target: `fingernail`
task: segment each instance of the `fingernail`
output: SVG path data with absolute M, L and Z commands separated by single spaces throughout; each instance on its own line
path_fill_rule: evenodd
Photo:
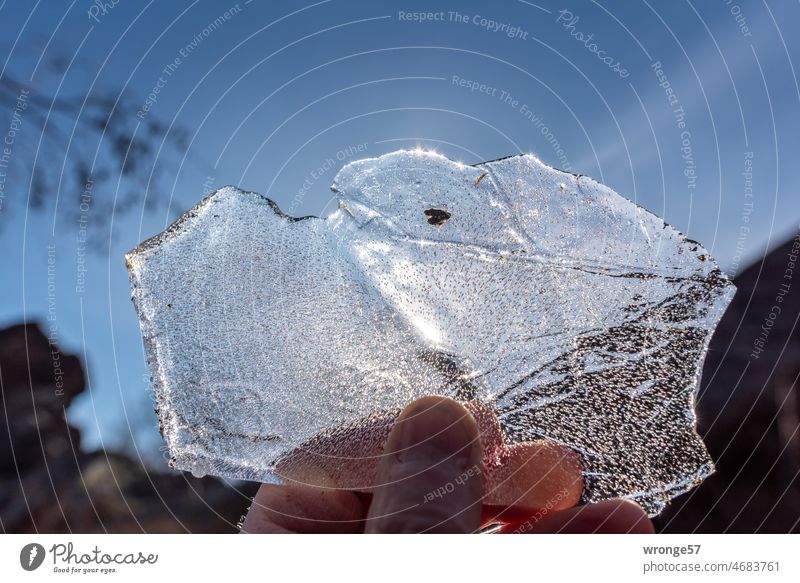
M 395 430 L 386 448 L 393 453 L 397 462 L 406 463 L 422 460 L 441 460 L 441 462 L 456 465 L 466 465 L 473 457 L 472 447 L 480 444 L 476 437 L 475 422 L 466 410 L 451 400 L 430 398 L 420 400 L 407 407 L 398 419 Z

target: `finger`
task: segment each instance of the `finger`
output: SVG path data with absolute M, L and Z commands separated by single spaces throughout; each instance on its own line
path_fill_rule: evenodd
M 377 468 L 390 432 L 398 416 L 398 411 L 375 414 L 369 417 L 360 419 L 326 431 L 306 441 L 276 461 L 276 474 L 286 483 L 336 488 L 359 491 L 370 491 L 377 475 Z
M 377 477 L 378 466 L 391 430 L 399 416 L 400 411 L 388 411 L 357 420 L 326 431 L 301 444 L 276 462 L 276 473 L 284 482 L 325 487 L 332 487 L 365 492 L 370 492 Z M 470 401 L 463 404 L 476 421 L 484 449 L 485 463 L 498 463 L 503 441 L 502 432 L 497 418 L 489 406 L 478 401 Z
M 463 406 L 470 412 L 477 423 L 483 448 L 483 465 L 486 496 L 483 511 L 485 524 L 501 521 L 510 522 L 529 516 L 542 509 L 554 511 L 575 505 L 582 495 L 583 483 L 578 455 L 549 441 L 527 442 L 510 446 L 503 445 L 503 436 L 498 419 L 487 404 L 477 401 L 467 401 Z M 377 477 L 378 463 L 382 455 L 390 432 L 399 417 L 399 412 L 385 412 L 346 424 L 323 433 L 305 442 L 277 462 L 277 473 L 288 483 L 370 492 Z
M 629 500 L 614 499 L 551 513 L 546 513 L 531 517 L 527 520 L 504 526 L 499 532 L 523 534 L 549 533 L 578 534 L 592 533 L 603 534 L 651 534 L 655 532 L 652 522 L 640 506 Z
M 582 496 L 584 487 L 583 470 L 578 455 L 571 450 L 549 441 L 541 440 L 533 442 L 525 442 L 503 447 L 497 463 L 487 466 L 485 474 L 484 522 L 512 522 L 542 511 L 553 512 L 575 506 Z
M 262 484 L 240 530 L 244 533 L 355 533 L 363 531 L 363 527 L 366 510 L 358 496 L 353 492 L 298 485 L 286 485 Z
M 481 499 L 483 487 L 481 472 L 482 447 L 477 424 L 472 416 L 462 405 L 444 397 L 426 397 L 413 402 L 401 414 L 391 431 L 380 464 L 365 528 L 367 532 L 380 533 L 438 532 L 465 533 L 476 531 L 480 525 Z

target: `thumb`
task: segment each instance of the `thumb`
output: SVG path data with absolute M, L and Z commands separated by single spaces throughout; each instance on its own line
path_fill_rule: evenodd
M 414 533 L 418 532 L 467 533 L 476 531 L 480 526 L 483 483 L 481 472 L 482 447 L 476 422 L 470 413 L 455 401 L 442 397 L 425 397 L 412 403 L 402 412 L 389 435 L 379 466 L 371 504 L 365 527 L 367 533 Z

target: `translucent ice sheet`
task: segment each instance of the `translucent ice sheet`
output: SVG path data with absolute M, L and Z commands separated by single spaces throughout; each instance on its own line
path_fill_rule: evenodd
M 402 151 L 346 165 L 334 179 L 340 207 L 326 218 L 290 218 L 263 196 L 229 187 L 214 192 L 162 234 L 142 244 L 126 257 L 154 384 L 163 433 L 177 469 L 266 482 L 280 474 L 280 461 L 298 448 L 326 442 L 321 454 L 347 465 L 358 450 L 351 441 L 326 439 L 344 430 L 383 435 L 395 414 L 417 396 L 439 394 L 482 403 L 498 416 L 507 443 L 546 438 L 571 447 L 580 454 L 585 470 L 585 502 L 623 495 L 635 499 L 652 514 L 714 470 L 695 428 L 694 398 L 709 337 L 735 290 L 706 251 L 652 214 L 591 179 L 555 170 L 531 156 L 517 156 L 469 167 L 425 151 Z

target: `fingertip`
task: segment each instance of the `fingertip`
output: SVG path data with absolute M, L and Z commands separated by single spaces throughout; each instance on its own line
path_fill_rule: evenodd
M 498 464 L 487 468 L 485 504 L 495 509 L 495 519 L 508 521 L 540 511 L 553 512 L 574 506 L 579 502 L 584 490 L 583 469 L 579 456 L 572 450 L 547 440 L 524 442 L 504 447 Z
M 454 426 L 459 426 L 472 437 L 477 437 L 479 432 L 477 422 L 468 408 L 452 398 L 436 395 L 432 395 L 416 399 L 404 408 L 398 417 L 392 433 L 395 433 L 395 428 L 401 423 L 416 420 L 415 429 L 428 429 L 416 425 L 439 423 L 438 432 L 446 431 Z M 425 431 L 427 437 L 429 432 Z
M 482 493 L 481 463 L 482 449 L 477 422 L 466 408 L 452 399 L 436 396 L 419 398 L 404 409 L 391 431 L 379 467 L 366 528 L 368 532 L 473 532 L 480 524 L 480 501 Z

